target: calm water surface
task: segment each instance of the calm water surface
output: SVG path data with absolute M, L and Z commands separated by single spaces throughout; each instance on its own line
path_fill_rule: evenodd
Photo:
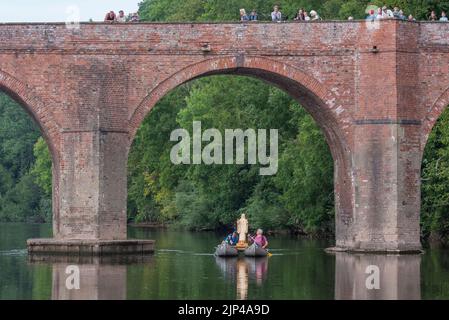
M 0 224 L 0 299 L 250 299 L 447 299 L 449 295 L 449 251 L 441 249 L 427 249 L 425 255 L 373 255 L 327 254 L 322 250 L 331 244 L 324 241 L 305 240 L 287 236 L 270 237 L 271 257 L 259 259 L 241 258 L 225 259 L 213 257 L 213 249 L 221 235 L 213 233 L 202 233 L 180 232 L 156 229 L 129 228 L 129 238 L 155 239 L 157 247 L 155 254 L 147 258 L 138 257 L 97 259 L 59 258 L 31 258 L 27 255 L 25 242 L 27 238 L 51 237 L 51 225 L 11 224 Z M 78 265 L 80 272 L 80 290 L 68 290 L 66 286 L 66 268 L 70 265 Z M 378 266 L 380 271 L 380 290 L 368 290 L 365 283 L 368 276 L 365 272 L 369 265 Z

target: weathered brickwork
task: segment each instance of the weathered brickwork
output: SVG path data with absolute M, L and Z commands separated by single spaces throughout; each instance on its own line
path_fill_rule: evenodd
M 449 23 L 412 23 L 389 20 L 377 23 L 353 22 L 226 24 L 81 24 L 80 29 L 67 29 L 64 24 L 0 24 L 0 87 L 21 103 L 39 125 L 51 149 L 53 160 L 54 237 L 58 239 L 93 239 L 116 240 L 126 239 L 126 168 L 128 151 L 138 128 L 155 104 L 167 93 L 181 84 L 198 77 L 216 74 L 246 75 L 261 79 L 281 88 L 297 99 L 317 121 L 328 141 L 335 162 L 336 243 L 338 247 L 356 250 L 419 250 L 420 172 L 421 158 L 429 133 L 441 113 L 449 103 Z

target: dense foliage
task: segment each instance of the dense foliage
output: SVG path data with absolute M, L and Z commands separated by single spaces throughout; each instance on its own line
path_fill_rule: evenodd
M 194 229 L 212 229 L 231 224 L 241 212 L 246 212 L 253 223 L 270 229 L 287 228 L 309 232 L 324 231 L 331 228 L 333 212 L 332 175 L 332 160 L 327 146 L 321 133 L 309 115 L 288 95 L 258 80 L 244 77 L 215 76 L 197 80 L 179 88 L 161 100 L 144 122 L 138 133 L 129 157 L 129 215 L 137 221 L 176 222 L 183 226 Z M 279 128 L 279 170 L 276 176 L 259 176 L 259 165 L 173 165 L 170 160 L 170 150 L 175 143 L 169 141 L 170 131 L 181 127 L 192 133 L 192 121 L 201 121 L 203 129 L 216 128 L 224 135 L 224 129 L 243 128 Z
M 160 101 L 145 120 L 135 138 L 128 162 L 129 176 L 128 214 L 131 221 L 170 224 L 198 230 L 229 226 L 243 211 L 249 215 L 252 224 L 273 230 L 284 229 L 311 234 L 331 234 L 333 227 L 333 166 L 331 156 L 323 135 L 312 119 L 298 103 L 283 92 L 257 79 L 232 76 L 214 76 L 192 81 L 174 90 Z M 31 121 L 18 105 L 5 95 L 0 94 L 0 221 L 49 221 L 51 217 L 51 161 L 46 145 Z M 275 176 L 259 176 L 259 165 L 173 165 L 169 159 L 171 149 L 175 142 L 169 142 L 170 133 L 177 128 L 184 128 L 192 132 L 192 121 L 202 121 L 203 130 L 217 127 L 223 134 L 224 128 L 279 128 L 279 170 Z M 423 203 L 422 220 L 424 236 L 447 237 L 449 233 L 449 155 L 449 111 L 442 116 L 430 137 L 423 162 Z M 162 0 L 146 0 L 140 3 L 140 19 L 147 21 L 238 21 L 238 8 L 257 9 L 261 18 L 267 20 L 274 3 L 266 0 L 186 0 L 182 1 Z M 366 7 L 369 3 L 395 5 L 421 19 L 425 19 L 431 10 L 449 10 L 449 1 L 434 1 L 287 0 L 278 2 L 284 14 L 292 18 L 299 7 L 317 10 L 324 19 L 364 18 Z
M 426 146 L 422 167 L 422 209 L 421 211 L 422 231 L 425 237 L 430 236 L 435 240 L 445 240 L 449 239 L 449 146 L 449 110 L 445 110 L 432 131 Z
M 5 94 L 0 94 L 0 220 L 5 221 L 43 221 L 48 219 L 48 213 L 51 206 L 50 202 L 43 199 L 49 199 L 36 182 L 32 170 L 35 160 L 35 156 L 33 152 L 33 148 L 39 137 L 40 133 L 29 116 L 25 113 L 21 107 Z M 47 172 L 48 166 L 42 169 Z M 47 201 L 46 208 L 42 206 Z M 44 141 L 42 146 L 46 148 Z

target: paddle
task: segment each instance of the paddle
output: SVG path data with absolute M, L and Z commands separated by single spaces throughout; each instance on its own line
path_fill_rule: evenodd
M 267 257 L 271 257 L 273 254 L 269 252 L 269 250 L 264 248 L 267 252 Z M 254 242 L 254 240 L 255 238 L 250 235 L 247 236 Z

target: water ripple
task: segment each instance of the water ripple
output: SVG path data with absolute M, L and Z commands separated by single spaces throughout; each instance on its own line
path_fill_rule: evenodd
M 0 251 L 0 255 L 3 256 L 26 256 L 27 254 L 27 249 L 12 249 L 14 250 L 10 250 Z

